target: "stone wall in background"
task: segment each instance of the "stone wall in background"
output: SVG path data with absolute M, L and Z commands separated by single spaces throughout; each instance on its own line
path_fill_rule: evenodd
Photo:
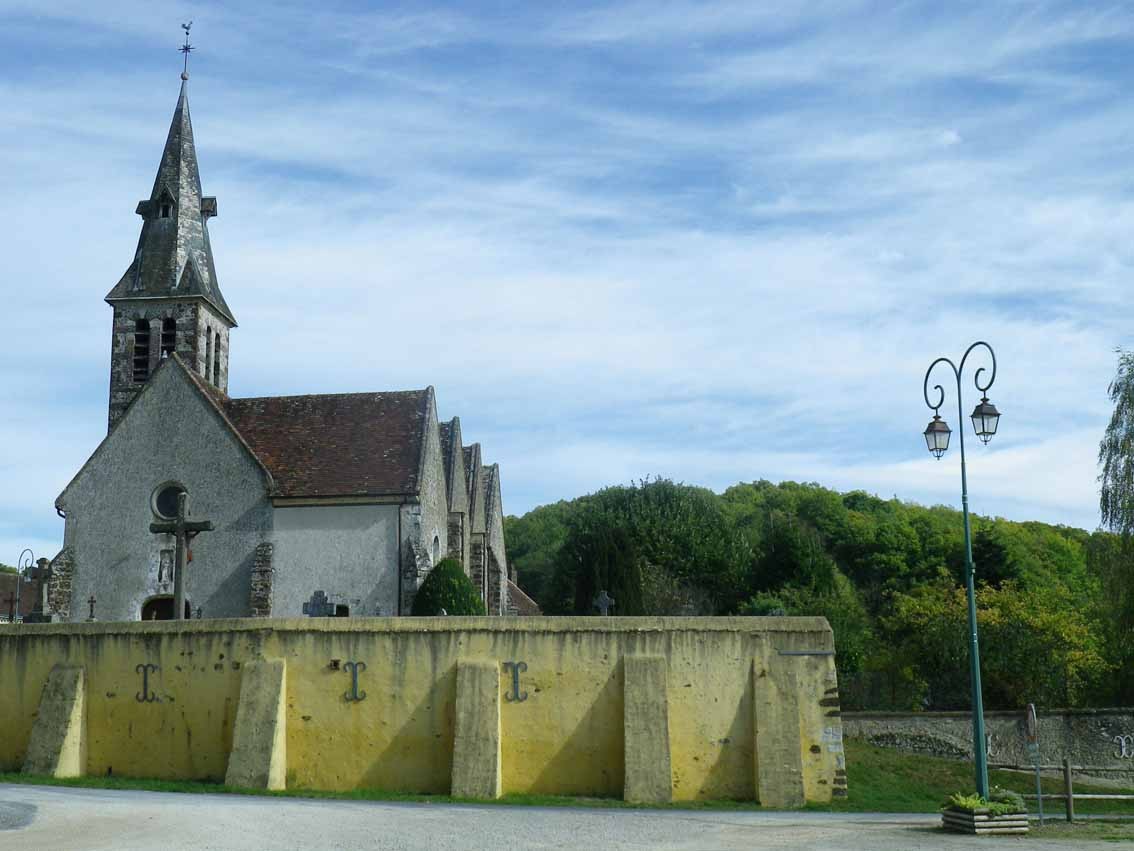
M 1066 756 L 1075 765 L 1129 770 L 1134 776 L 1134 708 L 1037 711 L 1041 760 L 1042 764 L 1057 764 Z M 967 712 L 890 713 L 848 712 L 843 714 L 844 734 L 849 738 L 863 739 L 873 744 L 908 752 L 963 759 L 972 759 L 972 715 Z M 1023 710 L 1017 712 L 991 711 L 985 713 L 990 763 L 1030 765 L 1026 747 Z

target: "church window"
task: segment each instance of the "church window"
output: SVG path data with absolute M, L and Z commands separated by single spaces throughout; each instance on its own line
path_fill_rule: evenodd
M 213 348 L 213 338 L 207 326 L 205 330 L 206 351 L 204 369 L 204 376 L 207 380 L 211 374 L 214 355 Z
M 187 493 L 186 489 L 178 482 L 166 482 L 155 489 L 151 498 L 151 507 L 154 514 L 166 520 L 173 520 L 177 517 L 178 497 L 181 493 Z
M 143 318 L 135 321 L 133 363 L 133 381 L 139 383 L 147 380 L 149 372 L 150 332 L 149 322 Z
M 219 332 L 214 335 L 213 360 L 213 366 L 212 383 L 216 386 L 220 387 L 221 342 Z
M 176 321 L 172 318 L 163 318 L 161 338 L 161 355 L 163 358 L 172 355 L 176 350 Z
M 172 205 L 168 202 L 163 201 L 160 206 L 160 218 L 167 219 L 171 217 Z
M 439 536 L 435 535 L 433 540 L 432 551 L 433 551 L 432 558 L 434 564 L 436 564 L 440 557 L 440 547 Z

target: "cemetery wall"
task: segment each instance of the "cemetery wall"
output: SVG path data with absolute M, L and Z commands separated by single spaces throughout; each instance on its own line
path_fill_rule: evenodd
M 1134 770 L 1134 708 L 1047 710 L 1040 708 L 1037 713 L 1041 761 L 1045 764 L 1057 764 L 1066 756 L 1075 765 Z M 895 748 L 907 752 L 972 760 L 972 715 L 967 712 L 917 712 L 905 713 L 883 712 L 848 712 L 843 715 L 844 732 L 847 737 L 860 738 L 878 746 Z M 1027 753 L 1023 710 L 1017 711 L 986 711 L 985 718 L 990 762 L 1026 765 L 1032 762 Z
M 259 758 L 241 738 L 279 698 L 279 729 L 265 741 L 289 788 L 336 789 L 368 788 L 425 793 L 467 792 L 469 771 L 489 770 L 485 795 L 513 793 L 619 796 L 644 789 L 659 800 L 744 799 L 789 806 L 845 794 L 845 773 L 831 630 L 823 618 L 449 618 L 254 619 L 6 626 L 0 629 L 0 770 L 20 770 L 33 737 L 51 736 L 35 720 L 53 691 L 44 684 L 81 668 L 85 774 L 223 780 L 234 750 Z

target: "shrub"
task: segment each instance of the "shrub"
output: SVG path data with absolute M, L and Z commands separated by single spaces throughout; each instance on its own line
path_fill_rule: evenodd
M 985 812 L 993 816 L 1022 813 L 1027 812 L 1022 796 L 1012 791 L 994 787 L 990 792 L 990 798 L 987 800 L 975 793 L 966 795 L 959 792 L 951 794 L 941 809 L 966 812 Z
M 486 615 L 484 604 L 472 583 L 457 560 L 452 558 L 445 558 L 438 562 L 429 573 L 418 591 L 412 606 L 412 616 L 435 616 L 444 613 L 448 615 Z

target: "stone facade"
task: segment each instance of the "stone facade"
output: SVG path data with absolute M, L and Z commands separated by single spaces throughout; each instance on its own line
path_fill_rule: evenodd
M 51 562 L 48 592 L 48 612 L 53 619 L 67 621 L 70 617 L 72 584 L 74 569 L 74 548 L 66 545 Z
M 255 550 L 250 586 L 249 615 L 253 617 L 268 617 L 272 616 L 273 600 L 273 580 L 274 576 L 273 557 L 274 545 L 268 542 L 258 544 Z
M 1057 764 L 1066 756 L 1076 765 L 1129 770 L 1134 780 L 1134 708 L 1042 711 L 1038 712 L 1038 738 L 1042 763 Z M 844 732 L 847 737 L 859 738 L 877 746 L 941 757 L 972 760 L 972 715 L 967 712 L 925 712 L 919 713 L 873 712 L 848 712 L 843 715 Z M 1029 765 L 1023 712 L 986 711 L 985 720 L 989 760 L 994 763 Z
M 408 614 L 420 583 L 441 557 L 454 553 L 470 573 L 478 535 L 479 589 L 494 614 L 508 612 L 498 468 L 482 468 L 479 446 L 463 447 L 459 419 L 439 423 L 434 390 L 233 399 L 227 396 L 233 316 L 220 291 L 206 223 L 217 211 L 216 199 L 202 194 L 188 108 L 187 85 L 183 84 L 151 195 L 136 208 L 143 221 L 136 255 L 106 299 L 113 309 L 109 433 L 55 503 L 66 519 L 63 550 L 54 562 L 48 605 L 55 620 L 84 620 L 86 599 L 95 597 L 99 621 L 165 617 L 173 610 L 175 536 L 148 531 L 158 514 L 157 493 L 173 487 L 186 491 L 192 519 L 210 520 L 215 528 L 194 538 L 185 578 L 187 606 L 201 617 L 296 617 L 316 592 L 324 593 L 339 615 L 364 616 Z
M 130 301 L 114 303 L 111 362 L 110 397 L 108 426 L 112 428 L 149 378 L 155 373 L 163 357 L 175 353 L 222 393 L 227 392 L 229 327 L 216 311 L 202 302 Z M 139 352 L 138 323 L 142 323 L 147 333 L 144 351 Z M 222 353 L 218 360 L 213 353 L 215 349 Z M 167 320 L 173 323 L 171 336 Z M 166 346 L 172 335 L 173 346 Z
M 187 490 L 192 517 L 214 521 L 216 530 L 199 535 L 192 544 L 193 560 L 186 570 L 187 599 L 193 611 L 199 608 L 209 617 L 239 617 L 248 614 L 251 575 L 257 546 L 270 537 L 273 519 L 267 474 L 201 393 L 179 361 L 167 360 L 148 382 L 139 397 L 56 501 L 66 517 L 64 541 L 75 554 L 70 611 L 85 614 L 84 601 L 95 596 L 99 620 L 137 620 L 149 600 L 173 595 L 171 556 L 174 536 L 150 534 L 148 525 L 155 520 L 152 498 L 160 486 L 173 482 Z

